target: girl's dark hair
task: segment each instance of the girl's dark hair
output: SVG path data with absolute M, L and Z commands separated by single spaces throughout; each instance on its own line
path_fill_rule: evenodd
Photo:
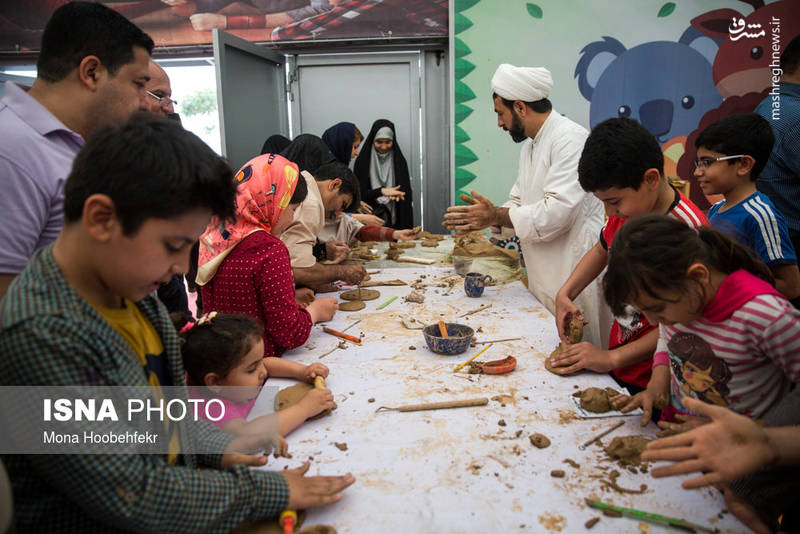
M 188 322 L 194 322 L 188 314 L 179 313 L 170 315 L 183 341 L 181 349 L 185 368 L 192 382 L 197 385 L 203 385 L 205 376 L 210 372 L 224 377 L 232 370 L 263 335 L 263 328 L 257 320 L 247 315 L 218 313 L 211 319 L 201 323 L 196 323 L 188 330 L 179 332 Z
M 666 215 L 644 215 L 626 222 L 613 238 L 608 267 L 602 283 L 606 300 L 616 315 L 623 315 L 626 304 L 630 304 L 642 293 L 655 299 L 664 300 L 662 292 L 684 292 L 689 281 L 685 273 L 693 263 L 701 263 L 726 274 L 742 269 L 774 285 L 774 279 L 768 267 L 749 250 L 726 236 L 706 226 L 692 228 L 682 221 Z

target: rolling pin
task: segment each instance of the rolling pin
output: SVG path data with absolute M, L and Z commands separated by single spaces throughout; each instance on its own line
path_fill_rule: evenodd
M 446 409 L 464 407 L 482 406 L 488 404 L 488 398 L 482 397 L 484 398 L 467 399 L 463 400 L 441 402 L 410 405 L 395 407 L 388 407 L 382 406 L 377 409 L 376 413 L 383 410 L 388 411 L 394 411 L 405 412 L 429 410 Z

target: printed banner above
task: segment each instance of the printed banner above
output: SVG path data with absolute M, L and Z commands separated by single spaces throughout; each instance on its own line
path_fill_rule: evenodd
M 319 40 L 447 37 L 448 0 L 159 0 L 117 1 L 101 2 L 124 15 L 150 35 L 157 46 L 177 46 L 212 43 L 211 30 L 218 28 L 253 42 L 287 42 Z M 52 12 L 70 0 L 29 0 L 25 2 L 3 2 L 0 6 L 0 51 L 34 51 L 39 49 L 43 29 Z

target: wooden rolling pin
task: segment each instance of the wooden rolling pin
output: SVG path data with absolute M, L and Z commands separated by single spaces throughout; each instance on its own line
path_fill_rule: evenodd
M 395 261 L 403 263 L 412 263 L 426 265 L 431 265 L 437 262 L 433 259 L 415 257 L 407 256 L 400 256 L 395 259 Z
M 431 410 L 465 407 L 483 406 L 488 404 L 488 398 L 479 398 L 451 401 L 440 402 L 410 405 L 395 407 L 388 407 L 382 406 L 377 409 L 376 413 L 380 411 L 394 411 L 405 412 Z

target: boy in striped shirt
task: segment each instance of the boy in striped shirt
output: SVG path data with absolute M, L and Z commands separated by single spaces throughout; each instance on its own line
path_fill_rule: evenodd
M 708 126 L 696 139 L 697 157 L 695 175 L 704 194 L 721 194 L 726 198 L 710 208 L 708 216 L 712 226 L 755 252 L 769 267 L 775 279 L 775 287 L 796 306 L 800 308 L 800 274 L 798 270 L 796 253 L 789 235 L 786 221 L 767 196 L 756 190 L 756 180 L 768 160 L 774 141 L 772 130 L 767 120 L 754 113 L 732 115 Z
M 667 214 L 693 227 L 709 224 L 707 218 L 686 196 L 672 187 L 665 178 L 663 154 L 656 138 L 636 120 L 625 118 L 614 118 L 602 122 L 593 129 L 585 144 L 578 167 L 580 185 L 586 191 L 591 192 L 603 202 L 607 219 L 597 242 L 583 257 L 559 291 L 556 298 L 556 320 L 560 338 L 564 341 L 570 315 L 582 316 L 573 301 L 583 289 L 601 274 L 608 262 L 612 241 L 616 233 L 630 218 L 645 214 Z M 658 328 L 647 321 L 644 316 L 629 306 L 625 314 L 616 314 L 611 329 L 608 349 L 584 342 L 571 345 L 551 362 L 557 373 L 568 375 L 585 368 L 597 372 L 609 372 L 616 381 L 634 393 L 646 388 L 651 375 L 652 359 L 658 339 Z

